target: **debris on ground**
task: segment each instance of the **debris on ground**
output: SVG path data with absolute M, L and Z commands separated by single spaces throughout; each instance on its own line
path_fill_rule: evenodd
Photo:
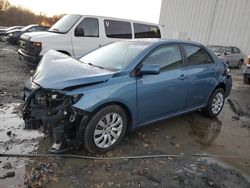
M 12 169 L 13 168 L 10 162 L 6 162 L 2 167 L 2 168 L 7 169 Z
M 25 185 L 29 187 L 43 187 L 47 184 L 51 182 L 59 182 L 58 171 L 57 169 L 56 171 L 57 165 L 50 160 L 46 159 L 41 159 L 43 160 L 39 162 L 35 162 L 30 165 L 27 166 L 27 171 L 25 175 L 25 179 L 24 184 Z
M 0 175 L 0 179 L 10 178 L 15 176 L 15 171 L 12 171 L 8 172 L 4 173 L 6 174 Z

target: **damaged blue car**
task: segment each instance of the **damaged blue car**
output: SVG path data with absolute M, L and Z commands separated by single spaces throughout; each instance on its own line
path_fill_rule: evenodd
M 146 39 L 144 40 L 133 40 L 114 43 L 104 46 L 91 52 L 77 60 L 55 51 L 49 51 L 42 59 L 34 74 L 26 84 L 24 92 L 25 104 L 23 110 L 23 117 L 25 121 L 26 128 L 35 128 L 42 127 L 51 137 L 53 142 L 50 152 L 59 153 L 83 145 L 87 151 L 96 154 L 104 153 L 116 147 L 122 140 L 126 132 L 167 118 L 198 110 L 210 117 L 216 117 L 222 110 L 225 99 L 231 93 L 232 81 L 227 64 L 221 63 L 221 60 L 203 45 L 189 41 Z

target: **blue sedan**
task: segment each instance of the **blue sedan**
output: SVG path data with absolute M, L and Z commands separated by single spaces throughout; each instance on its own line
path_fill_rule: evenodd
M 232 81 L 227 64 L 221 63 L 221 60 L 208 49 L 200 44 L 188 41 L 168 40 L 132 40 L 113 43 L 93 51 L 77 60 L 55 51 L 49 51 L 42 59 L 34 74 L 26 84 L 25 90 L 25 106 L 23 110 L 23 117 L 27 128 L 36 128 L 42 126 L 49 133 L 54 141 L 50 151 L 56 153 L 63 152 L 75 146 L 83 145 L 87 151 L 97 154 L 106 152 L 116 147 L 123 138 L 127 131 L 168 118 L 194 111 L 200 110 L 209 117 L 216 117 L 222 110 L 225 98 L 229 96 L 232 85 Z

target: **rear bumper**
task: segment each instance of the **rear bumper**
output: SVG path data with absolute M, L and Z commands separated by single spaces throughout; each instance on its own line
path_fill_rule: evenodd
M 25 63 L 30 66 L 37 66 L 40 61 L 42 57 L 42 56 L 37 55 L 33 55 L 29 54 L 24 50 L 22 49 L 18 49 L 19 59 L 21 61 Z

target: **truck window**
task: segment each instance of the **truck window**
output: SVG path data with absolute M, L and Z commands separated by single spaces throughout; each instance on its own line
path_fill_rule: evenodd
M 87 37 L 99 37 L 99 26 L 98 19 L 94 18 L 84 18 L 81 22 L 77 27 L 76 30 L 82 29 L 80 30 L 82 30 L 84 34 L 80 36 Z
M 104 22 L 106 36 L 109 38 L 118 38 L 131 39 L 132 37 L 132 30 L 130 22 L 121 21 L 111 20 L 105 19 Z
M 135 38 L 161 38 L 161 35 L 159 27 L 157 26 L 142 24 L 138 23 L 134 23 L 133 26 L 134 26 Z

